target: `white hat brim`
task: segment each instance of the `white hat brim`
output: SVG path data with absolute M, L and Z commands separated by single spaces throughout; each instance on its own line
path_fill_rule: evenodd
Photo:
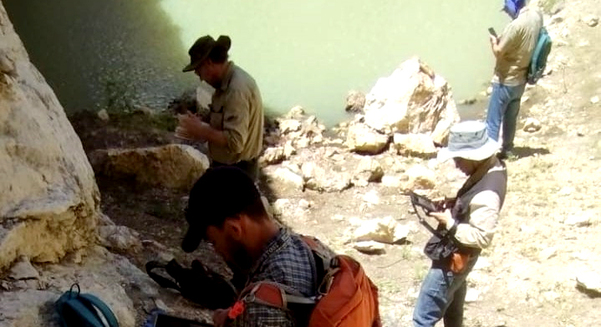
M 447 148 L 440 149 L 437 155 L 437 159 L 439 162 L 443 162 L 453 158 L 459 157 L 464 159 L 478 161 L 486 159 L 492 156 L 499 151 L 500 147 L 499 143 L 490 138 L 488 138 L 487 142 L 482 146 L 476 149 L 472 149 L 455 151 L 451 151 Z

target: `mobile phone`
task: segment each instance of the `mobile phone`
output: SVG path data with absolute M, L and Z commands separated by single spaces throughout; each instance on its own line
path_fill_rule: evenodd
M 410 197 L 413 204 L 417 206 L 422 207 L 426 212 L 427 213 L 439 211 L 437 207 L 432 201 L 425 197 L 417 194 L 413 192 L 410 192 Z
M 162 313 L 158 313 L 154 322 L 153 327 L 213 327 L 213 325 L 207 323 L 195 321 L 178 317 L 173 316 Z
M 489 30 L 488 31 L 492 36 L 497 37 L 498 37 L 498 36 L 495 30 L 493 30 L 495 29 L 491 27 L 487 29 Z

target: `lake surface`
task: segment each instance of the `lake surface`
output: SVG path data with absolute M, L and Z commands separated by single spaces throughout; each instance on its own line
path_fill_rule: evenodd
M 4 4 L 33 61 L 54 89 L 67 111 L 143 105 L 162 110 L 172 98 L 199 84 L 193 73 L 181 74 L 181 68 L 188 62 L 187 49 L 199 36 L 227 34 L 232 38 L 231 59 L 254 76 L 262 92 L 266 107 L 277 112 L 284 112 L 296 105 L 301 105 L 327 123 L 332 124 L 345 118 L 344 101 L 348 90 L 369 91 L 379 77 L 388 76 L 402 61 L 417 55 L 449 81 L 457 100 L 475 95 L 487 86 L 494 64 L 488 41 L 488 26 L 500 31 L 509 19 L 499 11 L 501 1 L 429 0 L 352 0 L 336 1 L 308 0 L 304 1 L 274 0 L 251 1 L 237 0 L 210 1 L 206 0 L 3 0 Z

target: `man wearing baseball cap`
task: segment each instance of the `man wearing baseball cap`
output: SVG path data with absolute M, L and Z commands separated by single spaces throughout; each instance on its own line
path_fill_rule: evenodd
M 190 62 L 183 70 L 185 72 L 194 71 L 197 76 L 215 89 L 210 107 L 209 122 L 203 122 L 196 116 L 190 113 L 179 116 L 179 125 L 176 130 L 176 135 L 185 139 L 209 142 L 209 155 L 212 161 L 211 166 L 215 167 L 227 165 L 236 166 L 244 171 L 256 181 L 258 173 L 258 158 L 262 150 L 264 117 L 261 95 L 255 80 L 246 72 L 229 60 L 228 52 L 231 46 L 230 37 L 222 35 L 215 41 L 211 36 L 207 35 L 198 39 L 189 50 Z
M 243 276 L 247 284 L 237 285 L 239 291 L 248 285 L 263 281 L 268 281 L 286 286 L 286 291 L 309 298 L 317 295 L 318 281 L 316 263 L 310 248 L 298 235 L 281 227 L 267 215 L 258 191 L 251 178 L 237 167 L 223 166 L 208 169 L 195 184 L 190 193 L 186 217 L 189 227 L 182 244 L 183 251 L 193 252 L 203 240 L 211 244 L 217 252 L 236 273 Z M 217 310 L 214 314 L 214 326 L 230 325 L 241 326 L 294 326 L 294 321 L 304 317 L 293 317 L 289 310 L 254 303 L 247 303 L 243 311 L 234 317 L 231 314 L 235 306 L 227 310 Z
M 444 327 L 461 327 L 463 320 L 463 308 L 466 292 L 466 278 L 476 262 L 481 250 L 489 246 L 495 232 L 499 214 L 506 194 L 507 176 L 505 165 L 497 157 L 498 143 L 488 137 L 485 123 L 474 121 L 465 121 L 455 125 L 450 129 L 448 147 L 440 150 L 438 157 L 439 162 L 453 159 L 456 167 L 469 177 L 458 192 L 455 198 L 448 202 L 448 206 L 442 211 L 428 214 L 438 221 L 438 235 L 448 235 L 441 238 L 434 234 L 427 244 L 424 252 L 432 261 L 432 265 L 422 284 L 413 315 L 414 327 L 433 327 L 439 320 L 444 319 Z

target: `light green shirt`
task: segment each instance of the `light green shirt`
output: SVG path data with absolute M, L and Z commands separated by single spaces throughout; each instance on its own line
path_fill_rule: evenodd
M 538 39 L 539 32 L 543 25 L 543 21 L 542 14 L 537 10 L 533 8 L 525 7 L 520 12 L 517 18 L 510 23 L 505 29 L 499 40 L 500 53 L 497 57 L 494 76 L 492 82 L 499 83 L 510 86 L 518 86 L 526 83 L 527 74 L 533 52 Z
M 262 150 L 264 117 L 261 95 L 255 80 L 246 72 L 230 61 L 221 86 L 213 93 L 209 121 L 210 125 L 214 128 L 224 132 L 227 139 L 227 146 L 221 146 L 209 143 L 209 152 L 211 159 L 223 164 L 233 164 L 238 162 L 257 158 Z

